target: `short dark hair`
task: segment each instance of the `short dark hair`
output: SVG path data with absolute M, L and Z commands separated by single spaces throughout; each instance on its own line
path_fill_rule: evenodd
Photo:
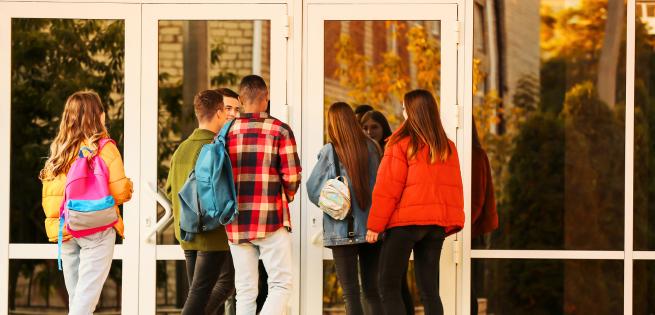
M 205 90 L 198 93 L 194 96 L 194 111 L 196 116 L 199 121 L 205 121 L 212 117 L 218 111 L 223 109 L 224 105 L 223 100 L 223 96 L 215 90 Z
M 374 110 L 374 109 L 371 105 L 365 104 L 361 104 L 363 105 L 358 105 L 355 109 L 355 114 L 363 114 L 370 111 Z
M 263 78 L 257 75 L 248 75 L 243 78 L 240 83 L 239 88 L 239 93 L 243 103 L 259 100 L 267 94 L 268 90 L 266 83 Z
M 225 98 L 226 97 L 235 98 L 235 99 L 239 97 L 239 94 L 238 94 L 234 91 L 228 88 L 219 88 L 215 90 Z

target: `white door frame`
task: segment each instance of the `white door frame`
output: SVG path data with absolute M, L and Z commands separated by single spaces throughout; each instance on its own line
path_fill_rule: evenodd
M 140 4 L 92 3 L 43 3 L 21 2 L 0 2 L 0 68 L 6 70 L 0 72 L 0 94 L 3 98 L 0 108 L 0 144 L 2 155 L 0 162 L 0 199 L 2 203 L 0 214 L 0 279 L 0 299 L 5 301 L 8 294 L 8 263 L 10 259 L 57 259 L 57 245 L 44 242 L 40 244 L 9 244 L 9 207 L 10 191 L 9 187 L 10 147 L 11 105 L 11 52 L 11 18 L 106 19 L 125 20 L 125 59 L 124 78 L 125 82 L 124 101 L 124 123 L 126 127 L 139 124 L 139 111 L 140 53 L 138 49 L 141 41 L 140 22 Z M 114 260 L 122 260 L 122 296 L 121 309 L 124 314 L 133 314 L 137 312 L 138 298 L 138 285 L 137 281 L 139 246 L 138 242 L 139 190 L 140 130 L 136 129 L 125 133 L 124 144 L 124 158 L 126 174 L 133 179 L 135 189 L 132 200 L 124 205 L 125 231 L 126 236 L 122 244 L 116 245 Z M 0 313 L 8 314 L 8 303 L 0 303 Z
M 309 105 L 304 106 L 302 116 L 303 121 L 312 123 L 303 125 L 303 135 L 302 164 L 307 177 L 316 163 L 316 157 L 323 144 L 324 116 L 324 20 L 441 20 L 441 52 L 442 56 L 441 71 L 441 115 L 448 135 L 453 141 L 458 142 L 457 129 L 459 125 L 458 88 L 458 58 L 457 45 L 459 41 L 457 14 L 458 4 L 321 4 L 308 4 L 306 44 L 307 54 L 305 61 L 306 69 L 304 103 Z M 323 259 L 332 259 L 330 251 L 312 242 L 314 235 L 322 230 L 322 212 L 309 201 L 304 193 L 302 199 L 302 206 L 305 210 L 302 252 L 303 260 L 302 281 L 302 314 L 318 314 L 322 312 L 323 277 Z M 457 236 L 451 236 L 446 240 L 442 254 L 440 279 L 442 300 L 447 313 L 454 314 L 457 307 L 456 292 L 458 268 L 455 261 L 458 257 L 455 253 L 459 245 L 456 241 Z
M 141 256 L 139 268 L 140 297 L 139 314 L 154 314 L 156 309 L 156 260 L 184 260 L 183 252 L 179 245 L 156 245 L 155 237 L 151 233 L 156 221 L 156 202 L 149 186 L 157 182 L 157 132 L 158 100 L 158 24 L 159 20 L 271 20 L 270 45 L 270 86 L 271 114 L 285 122 L 289 122 L 289 108 L 287 100 L 287 45 L 288 29 L 287 4 L 281 4 L 144 4 L 142 24 L 143 40 L 142 51 L 143 61 L 142 65 L 143 77 L 141 85 L 143 95 L 141 129 L 146 131 L 142 133 L 141 144 L 143 152 L 141 163 L 142 191 L 147 192 L 142 198 L 140 227 L 141 235 Z M 300 254 L 294 250 L 294 292 L 290 305 L 290 311 L 296 315 L 299 308 Z M 300 208 L 297 204 L 291 206 L 292 226 L 299 228 Z M 300 244 L 300 233 L 292 233 L 293 244 Z

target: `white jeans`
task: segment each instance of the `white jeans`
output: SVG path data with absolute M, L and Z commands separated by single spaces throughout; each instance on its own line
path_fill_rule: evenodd
M 282 228 L 262 239 L 253 240 L 249 243 L 239 244 L 230 244 L 230 249 L 234 263 L 235 273 L 236 300 L 236 315 L 254 315 L 256 311 L 256 300 L 258 293 L 258 259 L 262 260 L 268 275 L 268 295 L 260 314 L 265 315 L 284 315 L 292 290 L 293 279 L 292 266 L 292 247 L 290 235 L 286 228 Z
M 65 283 L 69 296 L 69 315 L 89 315 L 93 313 L 99 300 L 102 289 L 111 267 L 115 241 L 115 230 L 111 228 L 102 232 L 80 238 L 73 238 L 67 241 L 62 244 L 62 263 Z

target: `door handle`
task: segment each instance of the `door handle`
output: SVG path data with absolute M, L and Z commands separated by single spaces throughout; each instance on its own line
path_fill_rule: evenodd
M 148 240 L 154 235 L 164 230 L 171 222 L 173 218 L 172 213 L 172 208 L 171 201 L 167 198 L 165 194 L 162 190 L 158 189 L 156 185 L 150 182 L 148 186 L 149 186 L 151 193 L 153 193 L 158 204 L 160 204 L 165 211 L 163 217 L 157 221 L 154 227 L 150 231 L 147 236 Z M 150 226 L 151 218 L 146 218 L 146 225 Z

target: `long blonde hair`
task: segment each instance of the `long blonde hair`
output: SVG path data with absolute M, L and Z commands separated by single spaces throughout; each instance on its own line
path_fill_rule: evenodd
M 419 150 L 428 145 L 429 163 L 444 162 L 453 154 L 440 118 L 437 101 L 429 91 L 418 89 L 406 93 L 404 97 L 404 104 L 407 115 L 407 119 L 398 130 L 392 135 L 388 141 L 388 145 L 396 143 L 407 137 L 409 138 L 409 144 L 407 152 L 407 158 L 411 160 L 415 157 Z
M 45 180 L 53 178 L 63 173 L 67 172 L 77 155 L 79 149 L 85 143 L 89 145 L 96 145 L 99 140 L 109 136 L 101 118 L 105 111 L 100 98 L 96 92 L 90 91 L 78 91 L 68 97 L 63 112 L 58 133 L 50 146 L 50 155 L 40 173 L 39 178 Z

